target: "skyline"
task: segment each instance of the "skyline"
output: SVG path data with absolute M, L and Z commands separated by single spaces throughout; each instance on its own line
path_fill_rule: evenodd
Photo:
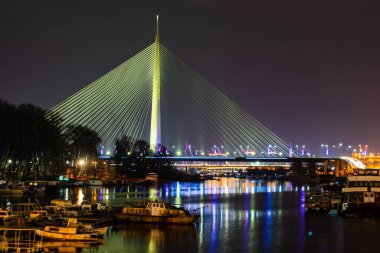
M 149 8 L 142 8 L 147 4 L 115 2 L 105 5 L 98 2 L 70 4 L 66 3 L 53 4 L 46 1 L 43 9 L 33 3 L 10 1 L 2 4 L 1 17 L 2 24 L 0 58 L 0 68 L 2 78 L 0 98 L 16 104 L 31 103 L 47 109 L 57 104 L 155 41 L 155 14 L 160 14 L 160 40 L 185 62 L 255 118 L 287 142 L 311 147 L 316 154 L 321 143 L 368 144 L 370 149 L 380 150 L 378 127 L 380 119 L 376 118 L 380 111 L 376 103 L 376 95 L 380 90 L 377 84 L 380 78 L 376 71 L 379 66 L 380 38 L 376 32 L 376 8 L 365 1 L 360 5 L 344 1 L 343 4 L 323 2 L 310 6 L 300 1 L 294 8 L 276 0 L 269 3 L 254 2 L 248 5 L 229 5 L 223 2 L 216 6 L 211 1 L 204 3 L 193 1 L 182 4 L 165 2 L 160 6 L 154 3 Z

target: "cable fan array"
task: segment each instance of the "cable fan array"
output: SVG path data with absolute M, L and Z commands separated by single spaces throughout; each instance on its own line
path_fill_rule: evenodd
M 160 100 L 161 144 L 169 149 L 184 151 L 186 155 L 192 155 L 210 152 L 216 153 L 218 152 L 238 156 L 245 156 L 250 151 L 257 155 L 283 154 L 288 155 L 289 151 L 286 143 L 243 110 L 235 103 L 189 67 L 160 43 L 160 68 L 161 96 Z M 151 109 L 155 43 L 57 105 L 50 110 L 62 117 L 67 124 L 78 124 L 86 126 L 98 132 L 103 141 L 102 145 L 112 149 L 117 138 L 125 135 L 135 139 L 149 140 L 149 124 Z

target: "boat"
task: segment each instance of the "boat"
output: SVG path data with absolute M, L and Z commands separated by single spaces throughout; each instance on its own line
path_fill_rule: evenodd
M 87 212 L 90 214 L 105 213 L 103 212 L 107 211 L 107 207 L 106 207 L 105 203 L 93 203 L 87 200 L 84 200 L 79 207 L 82 212 L 83 213 Z
M 154 172 L 151 172 L 147 173 L 147 174 L 145 178 L 145 181 L 156 182 L 158 181 L 158 174 Z
M 88 181 L 87 184 L 87 185 L 92 186 L 103 186 L 103 181 L 99 179 L 92 179 Z
M 93 233 L 97 233 L 98 235 L 98 237 L 103 237 L 106 233 L 108 230 L 108 226 L 101 226 L 98 224 L 93 224 L 95 223 L 89 224 L 83 224 L 82 222 L 78 222 L 78 219 L 76 218 L 62 218 L 60 219 L 59 219 L 62 226 L 71 227 L 75 227 L 79 228 L 82 232 Z
M 45 210 L 32 210 L 29 214 L 28 220 L 31 221 L 37 219 L 42 216 L 48 216 L 48 212 Z
M 89 231 L 89 229 L 78 224 L 75 219 L 69 218 L 66 226 L 62 225 L 56 226 L 45 226 L 43 230 L 36 229 L 36 234 L 44 239 L 59 240 L 68 241 L 97 241 L 100 235 L 97 231 L 93 230 Z
M 25 186 L 23 184 L 19 183 L 20 184 L 15 183 L 11 183 L 9 184 L 2 184 L 0 190 L 0 194 L 23 194 L 26 190 Z
M 45 185 L 47 185 L 47 182 L 45 181 L 38 181 L 34 180 L 36 181 L 31 181 L 27 183 L 27 187 L 28 187 L 27 191 L 30 193 L 34 192 L 38 193 L 41 192 L 45 192 L 46 188 Z
M 146 201 L 145 205 L 137 206 L 132 207 L 128 206 L 123 207 L 121 212 L 114 214 L 115 219 L 127 222 L 149 223 L 166 224 L 191 224 L 197 222 L 199 218 L 199 214 L 192 214 L 187 210 L 183 208 L 173 207 L 169 203 L 155 200 L 157 201 Z
M 305 211 L 329 211 L 331 207 L 331 197 L 322 193 L 318 193 L 320 194 L 307 194 L 305 198 Z
M 346 186 L 342 190 L 343 197 L 342 210 L 342 215 L 347 216 L 374 215 L 378 215 L 380 212 L 380 177 L 378 169 L 366 169 L 364 170 L 357 170 L 354 175 L 349 175 L 347 178 L 347 182 Z
M 15 222 L 16 220 L 17 222 L 17 215 L 14 215 L 10 210 L 6 209 L 1 209 L 0 212 L 0 226 L 8 226 Z

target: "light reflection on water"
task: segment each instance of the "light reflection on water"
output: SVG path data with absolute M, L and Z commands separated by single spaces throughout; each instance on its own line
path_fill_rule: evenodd
M 291 183 L 282 183 L 275 181 L 257 181 L 229 178 L 222 178 L 218 180 L 214 180 L 198 183 L 182 182 L 166 183 L 159 187 L 152 187 L 148 189 L 127 189 L 123 191 L 114 190 L 107 193 L 109 205 L 128 201 L 135 201 L 142 198 L 157 199 L 162 199 L 176 205 L 181 205 L 191 210 L 197 210 L 201 216 L 199 223 L 192 226 L 178 226 L 120 225 L 113 228 L 107 237 L 107 244 L 88 250 L 92 252 L 120 252 L 127 247 L 131 252 L 166 252 L 171 249 L 187 252 L 227 252 L 226 249 L 236 250 L 240 252 L 255 248 L 260 245 L 260 249 L 269 250 L 272 238 L 272 226 L 271 221 L 272 217 L 281 218 L 283 213 L 282 209 L 277 210 L 272 202 L 272 195 L 276 194 L 276 204 L 283 199 L 279 194 L 296 192 Z M 264 223 L 263 243 L 257 243 L 253 238 L 258 221 Z
M 243 179 L 222 178 L 199 183 L 181 182 L 166 183 L 150 187 L 87 187 L 62 189 L 59 193 L 37 196 L 42 203 L 53 198 L 71 199 L 76 204 L 83 200 L 102 201 L 110 205 L 122 206 L 126 202 L 132 202 L 148 198 L 152 200 L 159 199 L 197 211 L 201 216 L 198 224 L 191 226 L 159 226 L 155 225 L 121 224 L 114 225 L 107 233 L 104 243 L 94 248 L 77 249 L 77 252 L 215 252 L 348 252 L 362 251 L 373 252 L 372 247 L 376 246 L 378 230 L 380 223 L 377 219 L 347 219 L 320 214 L 304 214 L 304 198 L 307 187 L 294 186 L 290 183 L 255 181 Z M 1 202 L 10 201 L 22 202 L 26 199 L 16 199 L 0 196 Z

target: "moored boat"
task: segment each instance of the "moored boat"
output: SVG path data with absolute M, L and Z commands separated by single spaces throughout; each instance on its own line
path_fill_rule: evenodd
M 92 179 L 88 181 L 87 184 L 87 185 L 92 186 L 103 186 L 103 181 L 99 179 Z
M 12 183 L 6 184 L 7 183 L 0 185 L 0 194 L 22 194 L 26 191 L 25 186 L 21 183 Z
M 354 215 L 352 216 L 363 215 L 378 215 L 380 208 L 380 179 L 379 170 L 367 169 L 365 170 L 358 170 L 355 175 L 348 176 L 347 181 L 347 185 L 342 190 L 343 195 L 342 214 L 347 216 Z
M 192 214 L 187 210 L 183 208 L 172 207 L 169 203 L 158 201 L 147 201 L 145 206 L 123 207 L 122 212 L 114 214 L 115 219 L 127 222 L 149 223 L 168 224 L 191 224 L 197 222 L 199 218 L 199 214 Z
M 100 237 L 104 235 L 108 228 L 97 229 L 93 229 L 92 227 L 87 226 L 83 226 L 77 223 L 77 220 L 74 218 L 68 218 L 67 224 L 59 226 L 45 226 L 43 230 L 37 229 L 35 234 L 46 239 L 56 240 L 71 241 L 96 241 Z

